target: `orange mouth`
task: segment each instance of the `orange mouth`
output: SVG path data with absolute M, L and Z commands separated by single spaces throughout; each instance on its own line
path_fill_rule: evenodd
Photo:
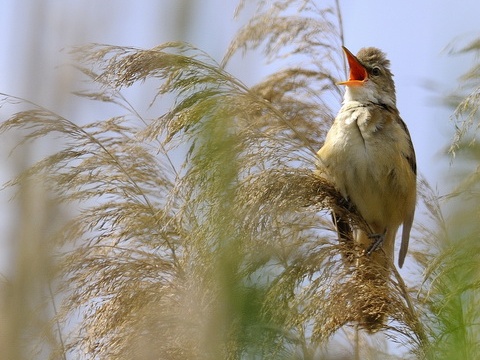
M 357 86 L 362 86 L 368 78 L 368 74 L 365 68 L 358 60 L 347 48 L 342 46 L 347 58 L 349 64 L 350 72 L 348 81 L 337 82 L 338 85 Z

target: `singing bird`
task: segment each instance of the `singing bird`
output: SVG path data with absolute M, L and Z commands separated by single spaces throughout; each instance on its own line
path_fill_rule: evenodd
M 381 50 L 372 47 L 362 48 L 356 56 L 343 47 L 350 68 L 349 79 L 337 84 L 346 86 L 343 104 L 318 154 L 318 170 L 320 174 L 331 181 L 346 200 L 354 206 L 368 225 L 368 231 L 357 228 L 353 229 L 353 239 L 355 247 L 360 249 L 356 260 L 378 265 L 372 278 L 384 277 L 385 282 L 393 265 L 395 237 L 398 229 L 403 224 L 398 265 L 402 267 L 407 252 L 416 203 L 416 163 L 415 154 L 409 132 L 397 109 L 395 87 L 389 61 Z M 345 220 L 336 216 L 336 222 L 339 235 L 345 242 L 350 234 L 349 225 Z

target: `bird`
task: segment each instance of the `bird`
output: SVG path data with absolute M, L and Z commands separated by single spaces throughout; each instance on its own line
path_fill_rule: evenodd
M 356 265 L 365 280 L 385 285 L 389 278 L 394 261 L 394 246 L 396 234 L 402 224 L 402 233 L 398 262 L 399 268 L 403 266 L 408 249 L 416 204 L 416 157 L 409 131 L 396 106 L 396 92 L 389 61 L 383 51 L 374 47 L 361 48 L 355 57 L 346 47 L 342 47 L 349 65 L 349 79 L 336 84 L 346 86 L 342 105 L 326 137 L 323 145 L 317 153 L 317 170 L 320 175 L 330 181 L 342 196 L 346 204 L 353 207 L 366 223 L 366 227 L 354 227 L 344 218 L 333 212 L 334 223 L 337 228 L 339 239 L 355 248 Z M 364 321 L 372 330 L 384 321 L 385 315 L 376 313 L 364 308 L 365 317 Z

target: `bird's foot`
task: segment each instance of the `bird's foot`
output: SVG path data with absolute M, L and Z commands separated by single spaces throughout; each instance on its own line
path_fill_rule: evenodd
M 366 253 L 369 256 L 375 251 L 379 249 L 382 245 L 385 238 L 386 231 L 383 232 L 385 233 L 379 234 L 371 234 L 367 236 L 372 239 L 373 239 L 373 241 L 371 245 L 367 248 Z

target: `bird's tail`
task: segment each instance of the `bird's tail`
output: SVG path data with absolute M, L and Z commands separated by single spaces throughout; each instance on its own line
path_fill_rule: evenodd
M 358 306 L 358 320 L 361 326 L 370 332 L 374 332 L 380 329 L 385 323 L 388 312 L 390 301 L 389 280 L 393 263 L 393 254 L 395 233 L 392 234 L 387 231 L 384 235 L 383 242 L 379 248 L 370 254 L 367 253 L 375 239 L 360 230 L 355 230 L 355 242 L 359 250 L 356 265 L 356 298 Z

